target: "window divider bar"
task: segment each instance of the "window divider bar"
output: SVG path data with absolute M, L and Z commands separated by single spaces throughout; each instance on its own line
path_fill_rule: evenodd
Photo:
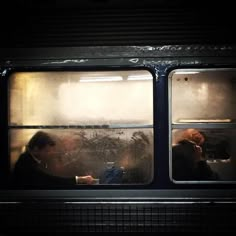
M 179 129 L 196 128 L 205 128 L 209 129 L 210 128 L 214 128 L 229 129 L 236 128 L 236 123 L 229 123 L 231 124 L 227 123 L 188 123 L 183 124 L 177 123 L 179 124 L 172 124 L 172 129 Z

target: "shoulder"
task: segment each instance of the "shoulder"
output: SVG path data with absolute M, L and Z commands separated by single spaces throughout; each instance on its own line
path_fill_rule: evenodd
M 18 168 L 22 166 L 25 166 L 30 165 L 28 166 L 34 165 L 34 161 L 33 158 L 31 158 L 30 154 L 26 152 L 25 152 L 21 154 L 18 159 L 15 165 L 15 168 Z

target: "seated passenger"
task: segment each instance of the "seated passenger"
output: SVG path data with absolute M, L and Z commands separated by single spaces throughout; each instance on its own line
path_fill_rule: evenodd
M 205 138 L 203 134 L 196 129 L 185 129 L 181 137 L 181 140 L 189 140 L 196 143 L 197 145 L 201 146 L 205 142 Z
M 217 180 L 218 178 L 218 174 L 213 171 L 212 170 L 203 157 L 202 159 L 202 148 L 194 142 L 186 139 L 179 141 L 177 144 L 172 147 L 172 167 L 173 179 L 176 180 L 190 181 L 191 180 Z
M 22 187 L 37 186 L 44 186 L 48 185 L 51 187 L 60 185 L 87 184 L 93 184 L 94 180 L 92 176 L 88 175 L 89 176 L 62 177 L 52 175 L 47 170 L 48 166 L 47 161 L 51 159 L 55 153 L 55 148 L 56 144 L 55 140 L 51 137 L 47 133 L 42 131 L 38 131 L 30 140 L 26 148 L 25 152 L 21 154 L 17 162 L 16 162 L 12 176 L 12 181 L 13 185 Z

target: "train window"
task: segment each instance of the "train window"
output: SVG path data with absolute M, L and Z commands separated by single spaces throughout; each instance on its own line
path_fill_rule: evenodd
M 181 69 L 173 71 L 170 75 L 170 83 L 169 90 L 171 104 L 169 111 L 171 124 L 170 137 L 170 172 L 171 178 L 175 181 L 186 181 L 195 182 L 203 181 L 224 182 L 236 181 L 236 99 L 235 95 L 236 91 L 236 69 Z
M 47 167 L 45 173 L 62 177 L 90 175 L 100 184 L 147 184 L 152 181 L 153 173 L 153 78 L 150 72 L 143 70 L 129 70 L 127 71 L 59 72 L 15 72 L 9 78 L 9 132 L 11 167 L 13 171 L 20 155 L 28 150 L 29 142 L 38 131 L 43 132 L 52 137 L 56 144 L 52 155 L 46 159 Z

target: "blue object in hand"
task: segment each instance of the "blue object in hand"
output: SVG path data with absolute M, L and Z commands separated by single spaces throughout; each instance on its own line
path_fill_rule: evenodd
M 102 175 L 100 177 L 100 184 L 117 184 L 122 183 L 122 179 L 124 172 L 122 168 L 113 166 L 113 167 L 106 169 Z

